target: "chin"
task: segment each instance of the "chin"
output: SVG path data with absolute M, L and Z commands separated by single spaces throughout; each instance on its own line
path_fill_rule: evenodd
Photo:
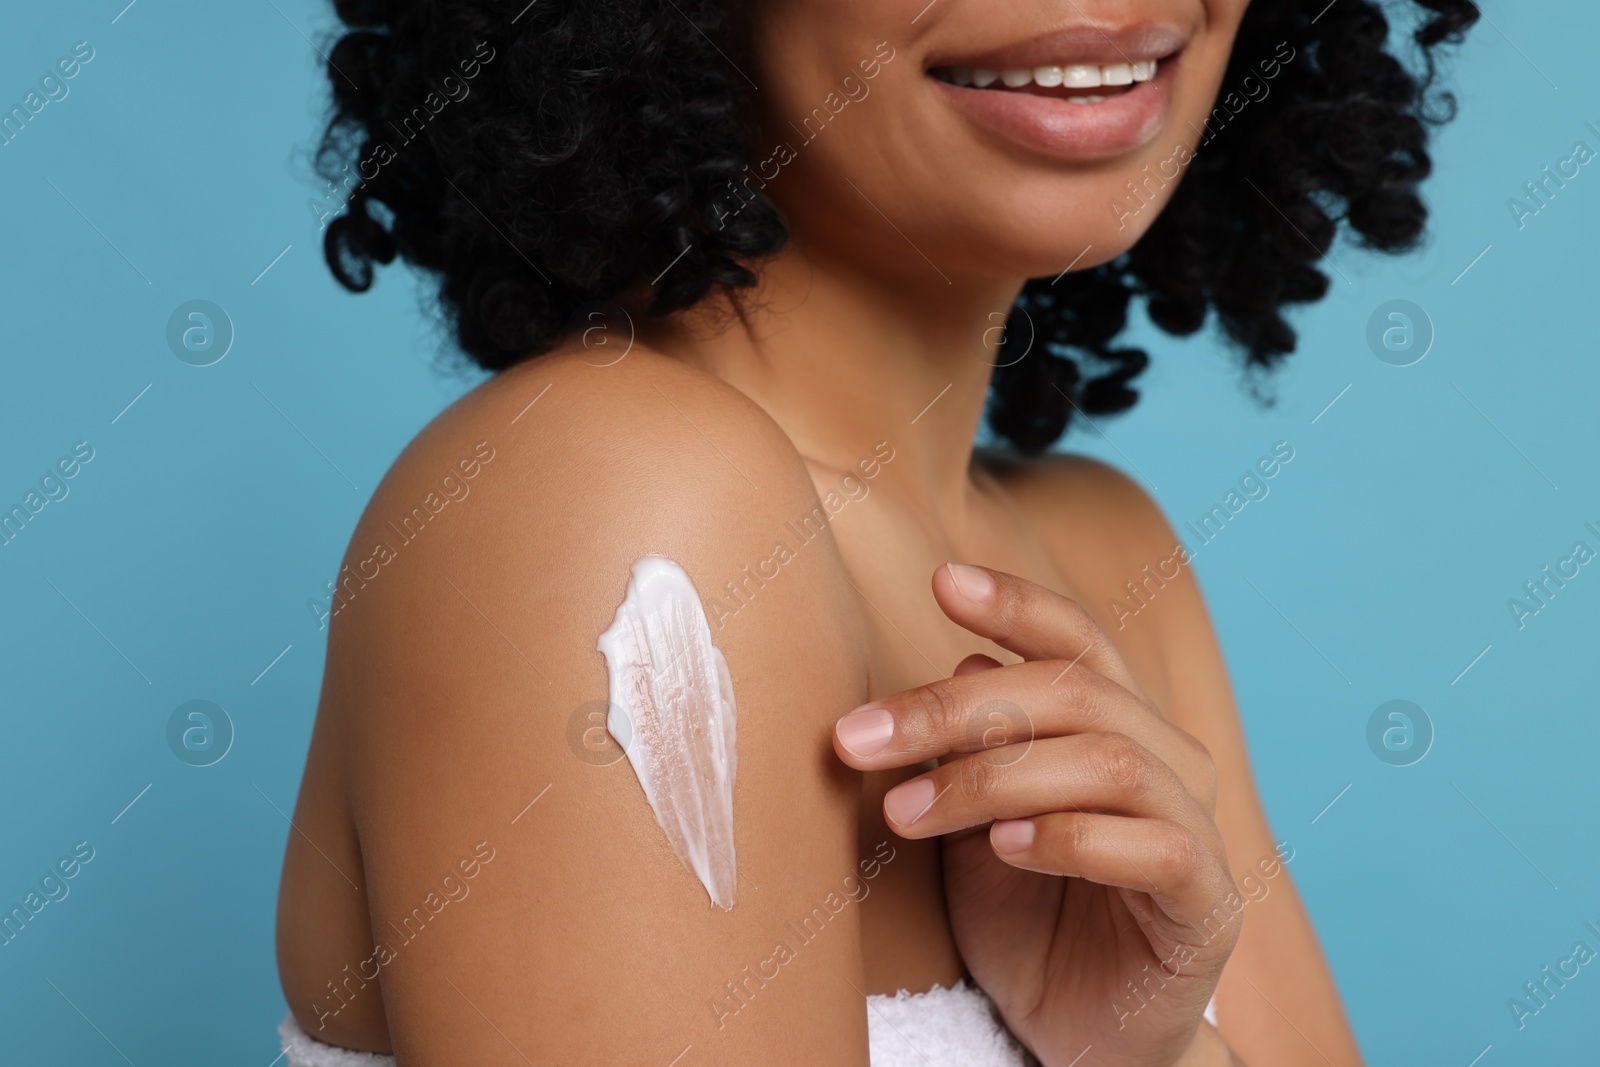
M 985 196 L 980 186 L 963 201 L 965 218 L 945 231 L 934 246 L 945 263 L 978 276 L 1009 279 L 1051 277 L 1104 264 L 1128 252 L 1140 240 L 1164 208 L 1177 186 L 1176 179 L 1148 194 L 1143 202 L 1131 199 L 1125 186 L 1127 180 L 1121 172 L 1111 176 L 1086 176 L 1037 182 L 1034 189 L 1018 188 L 1008 197 Z

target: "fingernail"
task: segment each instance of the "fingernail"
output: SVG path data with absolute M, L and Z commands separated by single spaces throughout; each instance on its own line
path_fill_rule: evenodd
M 975 604 L 987 604 L 992 598 L 995 586 L 994 580 L 987 571 L 966 564 L 947 563 L 947 568 L 961 595 Z
M 991 829 L 991 843 L 996 850 L 1003 853 L 1014 853 L 1023 851 L 1030 847 L 1035 837 L 1035 824 L 1030 820 L 1002 820 L 994 823 Z
M 849 752 L 859 757 L 869 757 L 884 749 L 893 736 L 894 720 L 890 712 L 882 708 L 872 708 L 853 712 L 836 722 L 836 732 L 840 742 Z
M 923 778 L 896 787 L 887 794 L 884 801 L 886 813 L 891 821 L 902 826 L 912 825 L 931 807 L 936 797 L 935 785 L 931 779 Z

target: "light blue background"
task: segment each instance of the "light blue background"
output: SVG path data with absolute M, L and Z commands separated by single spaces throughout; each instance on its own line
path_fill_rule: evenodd
M 269 1065 L 283 1006 L 273 967 L 273 909 L 279 864 L 320 680 L 324 641 L 306 601 L 322 592 L 367 494 L 405 441 L 470 380 L 437 372 L 442 343 L 419 314 L 416 283 L 395 269 L 361 300 L 337 290 L 321 263 L 306 154 L 324 99 L 316 52 L 332 17 L 318 0 L 137 0 L 99 1 L 8 6 L 0 22 L 0 103 L 14 104 L 80 39 L 98 54 L 0 156 L 4 217 L 0 502 L 9 508 L 79 439 L 97 456 L 0 556 L 1 904 L 16 904 L 56 859 L 87 838 L 97 856 L 0 956 L 5 1060 L 18 1063 Z M 1600 966 L 1588 967 L 1519 1033 L 1506 1001 L 1600 923 L 1600 871 L 1595 828 L 1600 565 L 1590 566 L 1519 632 L 1506 601 L 1600 523 L 1595 237 L 1600 234 L 1600 165 L 1590 166 L 1519 232 L 1506 201 L 1600 123 L 1600 10 L 1590 3 L 1499 3 L 1454 64 L 1462 117 L 1438 139 L 1430 246 L 1401 261 L 1336 247 L 1331 297 L 1298 317 L 1303 347 L 1276 381 L 1277 406 L 1257 406 L 1214 338 L 1158 339 L 1138 410 L 1070 440 L 1148 480 L 1177 525 L 1201 516 L 1279 439 L 1296 457 L 1197 559 L 1236 679 L 1263 791 L 1373 1064 L 1457 1064 L 1540 1064 L 1594 1061 Z M 238 329 L 230 355 L 202 370 L 176 360 L 163 340 L 169 313 L 196 297 L 222 304 Z M 204 769 L 174 759 L 163 734 L 173 708 L 196 697 L 222 704 L 238 732 L 227 758 Z M 1380 363 L 1364 341 L 1369 314 L 1389 299 L 1415 300 L 1437 328 L 1432 352 L 1410 368 Z M 1396 697 L 1421 704 L 1438 732 L 1430 753 L 1410 768 L 1380 763 L 1364 739 L 1372 709 Z

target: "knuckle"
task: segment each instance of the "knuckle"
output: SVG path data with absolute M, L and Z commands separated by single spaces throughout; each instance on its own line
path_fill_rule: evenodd
M 1052 680 L 1047 689 L 1056 713 L 1080 731 L 1093 731 L 1108 729 L 1107 709 L 1097 686 L 1097 676 L 1081 661 L 1073 664 L 1071 660 L 1058 660 L 1042 666 L 1051 673 L 1040 677 Z
M 1041 682 L 1048 683 L 1057 700 L 1069 704 L 1076 702 L 1087 677 L 1091 673 L 1082 660 L 1069 657 L 1061 657 L 1045 661 L 1039 661 L 1031 666 L 1039 674 Z
M 1081 813 L 1062 813 L 1059 817 L 1059 833 L 1061 848 L 1070 855 L 1076 855 L 1085 852 L 1093 843 L 1091 839 L 1093 833 L 1089 817 Z
M 917 688 L 912 693 L 911 722 L 917 734 L 921 734 L 926 739 L 947 737 L 960 728 L 960 709 L 958 700 L 946 684 L 939 682 Z
M 1063 608 L 1069 623 L 1077 633 L 1098 637 L 1100 630 L 1092 616 L 1078 599 L 1062 596 Z
M 987 760 L 974 756 L 956 761 L 954 765 L 957 770 L 955 787 L 965 801 L 975 804 L 982 804 L 992 799 L 998 790 L 1003 775 L 1000 769 Z
M 1173 887 L 1189 884 L 1199 871 L 1203 850 L 1194 835 L 1177 824 L 1164 824 L 1154 843 L 1154 864 L 1160 873 L 1158 877 Z
M 1147 781 L 1148 769 L 1146 756 L 1142 748 L 1130 738 L 1120 733 L 1101 734 L 1096 742 L 1095 763 L 1099 776 L 1117 788 L 1124 790 L 1135 790 Z
M 1069 668 L 1070 661 L 1062 660 L 1037 663 L 1038 679 L 1043 683 L 1038 691 L 1047 699 L 1045 705 L 1054 716 L 1082 727 L 1088 725 L 1088 717 L 1085 710 L 1084 674 L 1081 663 Z
M 1116 714 L 1117 702 L 1108 682 L 1099 675 L 1085 671 L 1074 690 L 1079 717 L 1091 727 L 1108 728 Z
M 1082 603 L 1076 599 L 1063 597 L 1063 617 L 1068 634 L 1085 648 L 1107 640 L 1102 629 Z

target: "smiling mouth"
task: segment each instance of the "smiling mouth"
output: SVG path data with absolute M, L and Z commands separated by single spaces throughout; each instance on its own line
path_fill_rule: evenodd
M 1083 105 L 1098 104 L 1126 94 L 1139 84 L 1154 80 L 1164 59 L 1151 58 L 1137 61 L 1108 64 L 1064 64 L 999 70 L 950 66 L 932 68 L 928 74 L 941 81 L 965 88 L 1052 97 Z
M 1157 21 L 1121 25 L 1074 23 L 1015 38 L 1008 44 L 987 45 L 974 27 L 952 32 L 949 44 L 933 46 L 924 61 L 923 74 L 931 94 L 968 122 L 1031 153 L 1057 161 L 1082 162 L 1112 159 L 1134 151 L 1156 137 L 1170 116 L 1191 34 L 1184 26 Z

